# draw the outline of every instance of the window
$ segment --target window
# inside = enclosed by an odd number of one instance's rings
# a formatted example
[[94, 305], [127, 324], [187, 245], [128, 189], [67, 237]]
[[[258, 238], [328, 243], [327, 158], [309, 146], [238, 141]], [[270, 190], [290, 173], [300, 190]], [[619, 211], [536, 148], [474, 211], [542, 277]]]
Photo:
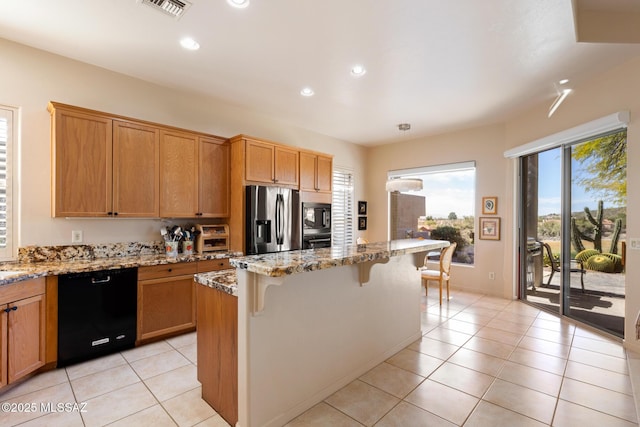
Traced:
[[0, 259], [8, 259], [13, 256], [12, 201], [12, 186], [13, 182], [12, 177], [12, 150], [14, 143], [14, 132], [16, 116], [16, 110], [0, 106]]
[[354, 218], [354, 180], [352, 172], [346, 170], [334, 169], [333, 173], [332, 206], [332, 233], [333, 245], [339, 246], [353, 244], [354, 240], [354, 228], [353, 224]]
[[458, 244], [453, 261], [457, 263], [474, 264], [475, 190], [475, 161], [390, 171], [388, 178], [420, 178], [423, 182], [423, 189], [419, 191], [395, 192], [389, 193], [389, 235], [391, 240], [410, 238], [427, 238], [450, 241]]

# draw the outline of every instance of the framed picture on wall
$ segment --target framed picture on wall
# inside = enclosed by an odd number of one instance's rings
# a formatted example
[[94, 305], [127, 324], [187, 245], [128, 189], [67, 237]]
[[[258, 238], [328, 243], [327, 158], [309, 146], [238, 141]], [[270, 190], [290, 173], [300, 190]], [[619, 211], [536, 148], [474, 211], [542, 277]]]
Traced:
[[366, 230], [367, 228], [367, 218], [366, 216], [362, 216], [358, 218], [358, 230]]
[[358, 201], [358, 215], [367, 215], [367, 202], [365, 201]]
[[480, 235], [479, 238], [485, 240], [500, 240], [500, 217], [480, 217], [479, 220]]
[[497, 197], [493, 196], [489, 197], [483, 197], [482, 200], [482, 214], [485, 215], [493, 215], [497, 214], [497, 201], [498, 203]]

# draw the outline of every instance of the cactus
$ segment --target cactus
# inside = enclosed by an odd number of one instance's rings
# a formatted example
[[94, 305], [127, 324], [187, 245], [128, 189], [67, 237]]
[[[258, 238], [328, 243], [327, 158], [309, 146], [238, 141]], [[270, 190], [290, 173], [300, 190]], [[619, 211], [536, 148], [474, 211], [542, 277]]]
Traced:
[[600, 254], [599, 252], [593, 249], [586, 249], [577, 253], [575, 257], [576, 260], [583, 263], [587, 261], [586, 260], [592, 256]]
[[611, 243], [609, 253], [613, 254], [617, 254], [617, 246], [620, 235], [620, 234], [622, 227], [622, 221], [619, 217], [615, 222], [614, 230], [611, 239]]
[[594, 255], [587, 259], [585, 266], [587, 269], [597, 271], [608, 273], [613, 273], [615, 269], [614, 261], [606, 256], [602, 255]]
[[623, 271], [622, 262], [622, 257], [619, 255], [611, 253], [603, 253], [602, 255], [607, 257], [608, 258], [613, 261], [614, 265], [614, 271], [615, 273], [619, 273]]
[[[582, 240], [592, 242], [595, 250], [602, 253], [602, 243], [603, 223], [604, 213], [603, 202], [601, 199], [598, 203], [598, 208], [595, 217], [592, 214], [589, 208], [585, 206], [584, 210], [586, 219], [594, 226], [593, 236], [586, 234], [579, 230], [576, 224], [575, 218], [571, 217], [571, 227], [572, 231], [571, 236], [574, 247], [577, 252], [585, 250]], [[617, 218], [612, 236], [611, 246], [609, 252], [615, 254], [617, 253], [617, 245], [622, 227], [622, 220]]]

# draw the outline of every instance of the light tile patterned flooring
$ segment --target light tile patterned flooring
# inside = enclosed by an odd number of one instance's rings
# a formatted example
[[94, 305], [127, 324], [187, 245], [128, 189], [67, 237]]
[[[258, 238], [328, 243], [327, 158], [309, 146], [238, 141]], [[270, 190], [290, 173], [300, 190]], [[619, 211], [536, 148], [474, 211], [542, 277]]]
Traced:
[[[423, 337], [290, 422], [290, 426], [509, 426], [638, 426], [625, 352], [620, 342], [519, 302], [457, 291], [449, 302], [439, 307], [436, 291], [431, 290], [429, 298], [423, 297]], [[201, 390], [196, 378], [195, 334], [188, 334], [95, 360], [41, 374], [0, 395], [0, 402], [36, 403], [45, 402], [86, 402], [85, 413], [0, 413], [0, 426], [166, 426], [224, 426], [228, 425], [200, 397]]]

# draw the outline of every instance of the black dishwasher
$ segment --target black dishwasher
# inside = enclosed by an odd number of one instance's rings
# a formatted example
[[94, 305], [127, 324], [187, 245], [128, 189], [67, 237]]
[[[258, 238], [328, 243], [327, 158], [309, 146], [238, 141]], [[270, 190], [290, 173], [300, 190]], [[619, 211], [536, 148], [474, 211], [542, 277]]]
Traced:
[[135, 346], [136, 332], [137, 293], [137, 268], [127, 268], [92, 272], [67, 274], [58, 276], [58, 367], [64, 366]]

